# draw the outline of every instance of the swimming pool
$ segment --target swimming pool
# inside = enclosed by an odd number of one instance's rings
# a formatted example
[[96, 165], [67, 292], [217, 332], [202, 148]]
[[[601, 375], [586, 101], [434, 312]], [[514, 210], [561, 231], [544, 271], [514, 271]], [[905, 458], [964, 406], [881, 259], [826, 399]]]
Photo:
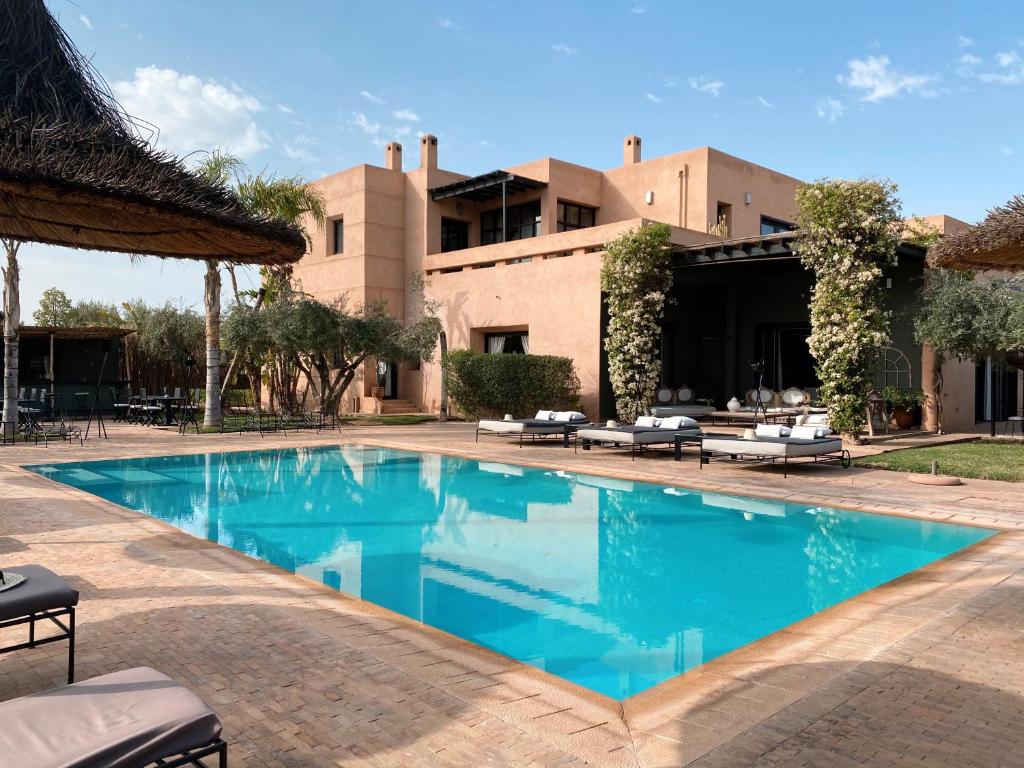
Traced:
[[844, 600], [992, 535], [990, 530], [840, 510], [437, 455], [349, 445], [340, 447], [207, 454], [32, 466], [37, 473], [168, 522], [196, 536], [215, 541], [540, 668], [615, 699], [623, 699]]

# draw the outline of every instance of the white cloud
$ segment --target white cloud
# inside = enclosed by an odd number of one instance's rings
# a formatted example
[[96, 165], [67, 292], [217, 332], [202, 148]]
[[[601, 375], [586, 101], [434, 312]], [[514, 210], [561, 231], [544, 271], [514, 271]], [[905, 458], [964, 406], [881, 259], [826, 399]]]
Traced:
[[650, 92], [645, 93], [645, 98], [649, 101], [653, 103], [662, 103], [663, 99], [654, 94]]
[[557, 43], [550, 46], [552, 51], [565, 55], [574, 55], [578, 53], [578, 49], [572, 47], [565, 43]]
[[411, 122], [418, 122], [420, 119], [419, 115], [410, 109], [405, 108], [398, 110], [392, 112], [392, 116], [396, 119]]
[[957, 46], [960, 48], [965, 48], [974, 46], [975, 42], [972, 38], [964, 35], [959, 35], [957, 41]]
[[773, 109], [776, 108], [776, 105], [770, 102], [764, 97], [759, 95], [755, 98], [759, 104], [767, 108]]
[[960, 56], [957, 60], [957, 73], [963, 77], [972, 77], [976, 74], [976, 69], [982, 62], [981, 58], [972, 54], [967, 53]]
[[674, 76], [666, 76], [664, 79], [664, 88], [673, 88], [678, 87], [679, 83], [679, 79]]
[[979, 80], [985, 82], [1009, 85], [1014, 85], [1024, 83], [1024, 60], [1016, 51], [998, 52], [995, 57], [998, 70], [985, 72], [978, 75]]
[[642, 15], [646, 13], [648, 8], [647, 3], [638, 3], [633, 5], [630, 11], [631, 14], [638, 15]]
[[1015, 154], [1015, 150], [1011, 147], [1006, 145], [999, 145], [997, 148], [999, 152], [1005, 156], [1011, 156]]
[[395, 128], [394, 133], [399, 136], [405, 136], [411, 134], [412, 130], [411, 126], [406, 125]]
[[261, 102], [236, 86], [225, 86], [212, 79], [208, 80], [166, 69], [150, 66], [136, 69], [132, 81], [117, 81], [111, 84], [111, 91], [128, 113], [152, 124], [159, 130], [158, 145], [174, 153], [183, 154], [198, 150], [223, 149], [244, 158], [266, 149], [268, 136], [257, 124], [254, 115], [264, 110]]
[[368, 91], [363, 90], [359, 92], [361, 96], [372, 103], [380, 105], [385, 103], [383, 98]]
[[688, 81], [690, 88], [699, 92], [709, 93], [713, 96], [717, 98], [726, 84], [722, 81], [717, 79], [710, 79], [702, 75], [695, 77], [690, 77]]
[[494, 146], [493, 142], [485, 139], [481, 139], [478, 143], [481, 147], [490, 148]]
[[293, 109], [285, 105], [281, 104], [276, 105], [277, 110], [285, 114], [289, 114], [289, 115], [294, 113]]
[[819, 102], [816, 106], [816, 113], [818, 117], [826, 120], [831, 123], [836, 122], [847, 110], [846, 106], [838, 99], [828, 97]]
[[438, 20], [439, 26], [444, 29], [460, 29], [459, 24], [455, 21], [449, 18], [442, 18]]
[[363, 112], [355, 112], [349, 122], [349, 124], [360, 129], [365, 133], [372, 135], [379, 133], [382, 127], [379, 122], [371, 122]]
[[925, 96], [933, 96], [935, 92], [927, 87], [937, 79], [934, 75], [906, 73], [891, 69], [889, 57], [884, 55], [850, 60], [847, 65], [849, 70], [847, 75], [838, 75], [837, 80], [851, 88], [865, 92], [862, 101], [877, 102], [898, 95], [902, 92], [915, 93]]
[[82, 13], [79, 17], [80, 21], [85, 28], [91, 31], [93, 29], [93, 25], [89, 17]]
[[309, 163], [315, 162], [317, 158], [307, 149], [303, 146], [296, 144], [285, 142], [281, 148], [284, 154], [291, 159]]

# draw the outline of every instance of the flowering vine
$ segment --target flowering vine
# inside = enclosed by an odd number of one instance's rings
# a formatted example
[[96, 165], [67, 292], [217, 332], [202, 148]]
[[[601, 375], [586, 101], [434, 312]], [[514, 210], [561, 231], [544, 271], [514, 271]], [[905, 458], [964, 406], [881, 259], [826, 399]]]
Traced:
[[797, 192], [799, 236], [794, 246], [805, 267], [815, 272], [815, 283], [810, 304], [812, 333], [807, 341], [822, 385], [818, 393], [829, 412], [830, 423], [836, 431], [854, 437], [865, 427], [868, 392], [872, 383], [874, 363], [881, 348], [889, 342], [889, 314], [884, 307], [883, 271], [895, 263], [901, 217], [896, 185], [890, 181], [860, 180], [856, 181], [824, 180], [804, 186]]
[[670, 228], [663, 224], [646, 224], [638, 230], [628, 232], [607, 245], [601, 273], [601, 286], [605, 294], [609, 318], [604, 346], [608, 356], [609, 379], [616, 399], [616, 411], [621, 420], [631, 422], [644, 413], [652, 400], [660, 378], [661, 362], [659, 343], [661, 323], [672, 282], [671, 260], [668, 247]]

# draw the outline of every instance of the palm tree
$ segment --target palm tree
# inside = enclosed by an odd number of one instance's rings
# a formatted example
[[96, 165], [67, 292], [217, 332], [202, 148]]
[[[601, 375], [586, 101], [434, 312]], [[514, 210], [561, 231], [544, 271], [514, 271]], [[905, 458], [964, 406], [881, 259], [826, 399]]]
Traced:
[[[307, 221], [318, 229], [322, 229], [326, 221], [325, 203], [320, 193], [304, 179], [296, 176], [277, 178], [262, 172], [254, 176], [247, 174], [241, 161], [228, 153], [217, 150], [198, 166], [197, 172], [208, 181], [232, 187], [246, 210], [253, 215], [261, 218], [281, 220], [301, 226], [304, 232]], [[207, 263], [204, 297], [207, 338], [206, 406], [204, 416], [204, 426], [215, 426], [221, 423], [221, 396], [237, 369], [238, 359], [233, 359], [226, 374], [223, 389], [219, 377], [220, 353], [221, 278], [219, 262], [212, 260]], [[228, 269], [234, 282], [234, 265], [228, 264]]]
[[[220, 353], [221, 289], [220, 261], [211, 259], [206, 262], [204, 301], [206, 332], [206, 392], [204, 418], [204, 426], [219, 426], [222, 418], [219, 373], [221, 360]], [[216, 149], [196, 167], [196, 173], [210, 183], [226, 186], [230, 186], [244, 166], [238, 158]]]
[[18, 373], [19, 351], [20, 301], [19, 267], [17, 257], [21, 241], [9, 238], [3, 238], [2, 243], [6, 253], [6, 264], [3, 268], [3, 327], [4, 337], [3, 408], [0, 430], [17, 430], [18, 416]]

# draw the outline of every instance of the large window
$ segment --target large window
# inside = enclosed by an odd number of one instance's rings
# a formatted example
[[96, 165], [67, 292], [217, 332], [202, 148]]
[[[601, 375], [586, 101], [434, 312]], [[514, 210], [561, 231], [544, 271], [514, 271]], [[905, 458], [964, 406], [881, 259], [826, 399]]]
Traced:
[[[541, 219], [540, 200], [517, 205], [508, 207], [506, 211], [508, 240], [511, 241], [539, 236]], [[485, 245], [503, 242], [502, 231], [502, 210], [500, 209], [484, 212], [481, 217], [481, 245]]]
[[485, 333], [485, 352], [493, 354], [529, 354], [529, 337], [528, 332], [509, 332], [507, 333]]
[[591, 207], [583, 206], [559, 201], [557, 205], [557, 231], [559, 232], [575, 230], [594, 226], [595, 222], [596, 209]]
[[795, 226], [794, 224], [762, 215], [760, 221], [760, 235], [766, 235], [777, 234], [794, 230]]
[[469, 227], [468, 222], [447, 218], [442, 218], [441, 223], [441, 252], [448, 252], [469, 248]]
[[344, 247], [344, 224], [343, 219], [334, 219], [332, 229], [333, 229], [332, 252], [334, 254], [339, 254], [343, 253]]

